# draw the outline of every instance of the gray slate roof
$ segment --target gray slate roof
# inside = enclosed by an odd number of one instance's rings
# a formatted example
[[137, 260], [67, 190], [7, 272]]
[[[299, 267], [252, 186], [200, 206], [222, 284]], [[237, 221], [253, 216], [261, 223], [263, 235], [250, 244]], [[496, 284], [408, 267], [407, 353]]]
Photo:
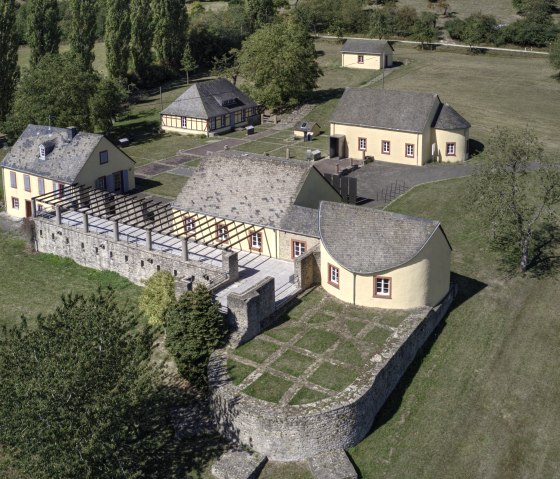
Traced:
[[330, 255], [342, 266], [352, 272], [363, 274], [373, 274], [397, 267], [413, 259], [421, 250], [440, 225], [438, 221], [407, 216], [375, 209], [323, 201], [320, 206], [319, 215], [319, 227], [321, 240]]
[[[166, 108], [160, 113], [163, 114], [181, 116], [186, 116], [196, 118], [206, 119], [231, 113], [239, 110], [258, 106], [256, 102], [242, 92], [227, 80], [223, 78], [195, 83]], [[223, 101], [232, 100], [239, 100], [230, 107], [222, 106]]]
[[447, 103], [446, 103], [441, 106], [440, 110], [436, 116], [436, 120], [434, 121], [433, 128], [437, 129], [446, 130], [466, 129], [471, 127], [471, 124]]
[[320, 125], [319, 125], [315, 122], [313, 122], [305, 120], [301, 120], [296, 123], [294, 127], [294, 130], [301, 131], [311, 131], [316, 124], [320, 129]]
[[377, 89], [359, 88], [347, 88], [339, 102], [331, 118], [331, 123], [337, 123], [419, 133], [423, 132], [427, 124], [432, 123], [431, 112], [434, 106], [441, 104], [437, 94]]
[[184, 186], [173, 206], [184, 211], [199, 213], [261, 226], [271, 227], [302, 234], [318, 237], [317, 218], [317, 210], [295, 205], [296, 198], [312, 167], [305, 162], [232, 151], [224, 151], [203, 160], [195, 173]]
[[[104, 135], [82, 132], [78, 133], [70, 142], [68, 138], [68, 129], [29, 124], [4, 159], [0, 166], [67, 183], [73, 183], [96, 147]], [[49, 144], [54, 147], [44, 160], [39, 159], [39, 145]], [[46, 148], [47, 153], [51, 148]]]
[[372, 54], [393, 53], [393, 48], [387, 41], [383, 40], [350, 39], [348, 39], [344, 44], [340, 53]]

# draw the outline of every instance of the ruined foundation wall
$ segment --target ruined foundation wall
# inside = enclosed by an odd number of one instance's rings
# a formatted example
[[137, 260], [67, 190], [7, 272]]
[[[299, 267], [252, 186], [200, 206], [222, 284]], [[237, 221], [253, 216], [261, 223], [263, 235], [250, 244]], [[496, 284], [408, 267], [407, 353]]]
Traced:
[[209, 379], [212, 395], [212, 405], [222, 432], [229, 439], [243, 444], [267, 456], [270, 460], [285, 461], [303, 460], [329, 450], [346, 449], [360, 442], [369, 431], [378, 412], [422, 347], [446, 314], [453, 300], [455, 292], [454, 287], [441, 304], [434, 308], [426, 308], [409, 315], [390, 339], [381, 354], [376, 355], [369, 361], [369, 369], [344, 391], [337, 395], [315, 403], [296, 406], [279, 406], [244, 395], [229, 379], [227, 371], [227, 350], [220, 350], [213, 355], [209, 367]]

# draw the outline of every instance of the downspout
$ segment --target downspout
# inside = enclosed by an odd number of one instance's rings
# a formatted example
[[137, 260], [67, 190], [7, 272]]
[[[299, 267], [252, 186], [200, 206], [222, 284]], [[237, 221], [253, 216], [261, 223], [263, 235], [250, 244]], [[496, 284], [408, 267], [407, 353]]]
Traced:
[[276, 259], [279, 259], [279, 232], [277, 229], [273, 231], [275, 231], [276, 245]]
[[417, 155], [416, 153], [417, 159], [417, 166], [419, 166], [419, 159], [420, 155], [419, 144], [419, 140], [420, 134], [417, 134], [417, 140], [416, 147]]

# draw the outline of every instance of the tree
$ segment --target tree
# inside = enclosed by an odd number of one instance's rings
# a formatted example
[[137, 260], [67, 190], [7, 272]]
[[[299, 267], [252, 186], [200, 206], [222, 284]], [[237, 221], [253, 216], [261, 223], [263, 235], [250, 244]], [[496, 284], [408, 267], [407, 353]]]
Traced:
[[506, 264], [513, 264], [522, 274], [537, 262], [542, 250], [538, 239], [551, 230], [559, 221], [552, 208], [560, 202], [560, 162], [544, 155], [542, 145], [533, 131], [528, 128], [517, 130], [506, 128], [497, 128], [493, 133], [484, 153], [486, 161], [480, 164], [472, 180], [472, 202], [486, 224], [491, 242], [502, 254]]
[[131, 34], [131, 28], [129, 12], [130, 6], [129, 0], [111, 0], [108, 4], [105, 28], [105, 41], [107, 57], [107, 68], [110, 76], [116, 79], [124, 79], [128, 73], [129, 53], [129, 46]]
[[160, 326], [164, 326], [165, 312], [176, 301], [175, 294], [175, 282], [173, 277], [168, 271], [160, 271], [153, 274], [144, 284], [144, 288], [139, 299], [139, 309], [144, 314], [151, 325]]
[[437, 18], [435, 14], [427, 12], [422, 12], [414, 24], [413, 31], [413, 37], [416, 41], [420, 41], [422, 49], [424, 48], [424, 44], [432, 41], [436, 38], [437, 34], [437, 30], [435, 26]]
[[13, 107], [5, 122], [5, 132], [13, 139], [17, 138], [28, 123], [45, 124], [49, 122], [54, 126], [64, 126], [73, 125], [83, 130], [89, 131], [93, 129], [92, 118], [96, 117], [99, 121], [100, 111], [92, 116], [91, 107], [91, 98], [96, 92], [101, 78], [96, 72], [85, 70], [81, 58], [69, 53], [45, 55], [33, 69], [25, 70], [16, 90]]
[[176, 71], [180, 69], [182, 56], [186, 42], [187, 24], [187, 16], [184, 0], [153, 0], [152, 4], [153, 8], [153, 47], [156, 53], [156, 56], [161, 65], [168, 67]]
[[100, 130], [105, 133], [109, 133], [117, 116], [125, 111], [125, 103], [128, 97], [126, 90], [118, 80], [110, 78], [102, 78], [97, 85], [95, 91], [91, 97], [89, 104], [91, 119], [91, 123]]
[[284, 106], [297, 104], [301, 97], [316, 87], [316, 82], [322, 72], [316, 61], [316, 51], [312, 40], [303, 26], [289, 19], [285, 19], [265, 26], [258, 30], [244, 41], [239, 56], [240, 73], [249, 83], [248, 88], [258, 102], [275, 109]]
[[245, 0], [245, 9], [250, 30], [252, 32], [264, 25], [271, 22], [275, 16], [276, 10], [273, 0]]
[[31, 52], [30, 62], [31, 66], [35, 66], [44, 55], [51, 53], [58, 53], [60, 39], [58, 2], [55, 0], [29, 0], [28, 11], [27, 34], [27, 39]]
[[227, 53], [218, 58], [216, 56], [213, 60], [213, 64], [211, 72], [211, 75], [230, 79], [233, 85], [237, 85], [236, 84], [240, 69], [238, 60], [239, 50], [234, 48]]
[[172, 436], [159, 378], [161, 374], [149, 361], [154, 339], [148, 329], [139, 327], [137, 310], [128, 306], [119, 306], [112, 291], [100, 292], [89, 297], [79, 295], [63, 297], [62, 303], [53, 313], [38, 317], [36, 328], [26, 328], [26, 322], [0, 334], [0, 402], [0, 443], [9, 450], [20, 472], [36, 479], [90, 477], [101, 478], [132, 477], [149, 477], [155, 459]]
[[130, 35], [130, 53], [132, 68], [139, 79], [142, 80], [146, 77], [149, 67], [152, 63], [152, 53], [151, 49], [152, 41], [152, 31], [151, 0], [131, 0], [130, 5], [130, 26], [131, 30]]
[[189, 82], [189, 73], [199, 67], [192, 54], [191, 48], [189, 44], [187, 44], [184, 51], [182, 56], [181, 63], [182, 70], [186, 73], [187, 79], [187, 85]]
[[471, 15], [465, 19], [461, 40], [468, 44], [471, 50], [474, 45], [485, 43], [491, 43], [495, 41], [497, 28], [497, 22], [494, 16], [479, 13]]
[[97, 0], [69, 0], [70, 18], [69, 42], [71, 51], [75, 53], [82, 61], [85, 68], [92, 69], [95, 56], [93, 50], [96, 38], [97, 20]]
[[166, 335], [166, 347], [175, 359], [179, 372], [192, 384], [203, 389], [207, 384], [207, 367], [210, 355], [223, 341], [227, 332], [223, 317], [219, 310], [219, 304], [213, 299], [212, 295], [204, 285], [198, 284], [193, 290], [183, 294], [176, 303], [172, 304], [165, 313]]
[[555, 41], [551, 43], [549, 50], [549, 60], [551, 64], [556, 70], [560, 70], [560, 35], [558, 35]]
[[17, 64], [18, 54], [18, 33], [15, 26], [16, 20], [16, 9], [15, 0], [0, 0], [0, 85], [2, 85], [2, 95], [0, 95], [0, 122], [4, 121], [11, 107], [15, 90], [19, 77], [19, 69]]

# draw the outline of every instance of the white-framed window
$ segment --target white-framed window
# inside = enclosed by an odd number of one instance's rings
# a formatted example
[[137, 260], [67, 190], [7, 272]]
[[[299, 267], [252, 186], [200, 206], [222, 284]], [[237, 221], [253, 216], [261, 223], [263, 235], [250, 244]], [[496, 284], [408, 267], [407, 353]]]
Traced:
[[17, 188], [17, 176], [15, 172], [11, 171], [10, 174], [10, 184], [12, 188]]
[[446, 156], [455, 156], [456, 154], [456, 143], [454, 142], [449, 142], [447, 143], [446, 144]]
[[187, 128], [187, 118], [185, 117], [181, 117], [181, 128]]
[[382, 145], [381, 152], [384, 154], [390, 154], [390, 141], [384, 140], [382, 140]]
[[374, 277], [374, 296], [378, 297], [391, 298], [391, 278], [387, 277]]
[[252, 232], [250, 238], [250, 246], [252, 250], [256, 250], [261, 251], [262, 249], [262, 233], [260, 232]]
[[46, 194], [45, 193], [45, 186], [44, 179], [42, 178], [38, 178], [38, 191], [40, 195]]
[[414, 144], [408, 144], [408, 142], [405, 146], [405, 156], [407, 157], [414, 158]]
[[228, 229], [227, 225], [223, 224], [220, 224], [216, 226], [216, 239], [220, 241], [226, 241], [228, 238]]
[[359, 64], [363, 64], [364, 62], [364, 56], [362, 55], [358, 55], [357, 58], [357, 63]]
[[104, 150], [99, 153], [100, 164], [104, 164], [108, 163], [109, 159], [109, 155], [107, 150]]
[[24, 190], [28, 192], [31, 192], [31, 186], [30, 177], [29, 175], [25, 175], [23, 176], [24, 180]]
[[185, 220], [185, 228], [187, 232], [193, 232], [196, 228], [196, 222], [194, 218], [192, 217], [190, 217]]
[[12, 208], [18, 210], [19, 208], [19, 198], [13, 197], [11, 199], [12, 204]]
[[367, 139], [365, 138], [358, 138], [358, 147], [360, 151], [365, 151], [367, 148]]
[[339, 275], [339, 268], [336, 267], [330, 264], [328, 266], [328, 273], [329, 281], [328, 279], [329, 284], [330, 284], [338, 288], [339, 288], [340, 284]]
[[306, 252], [306, 242], [302, 241], [292, 240], [292, 257], [295, 258], [300, 256]]

